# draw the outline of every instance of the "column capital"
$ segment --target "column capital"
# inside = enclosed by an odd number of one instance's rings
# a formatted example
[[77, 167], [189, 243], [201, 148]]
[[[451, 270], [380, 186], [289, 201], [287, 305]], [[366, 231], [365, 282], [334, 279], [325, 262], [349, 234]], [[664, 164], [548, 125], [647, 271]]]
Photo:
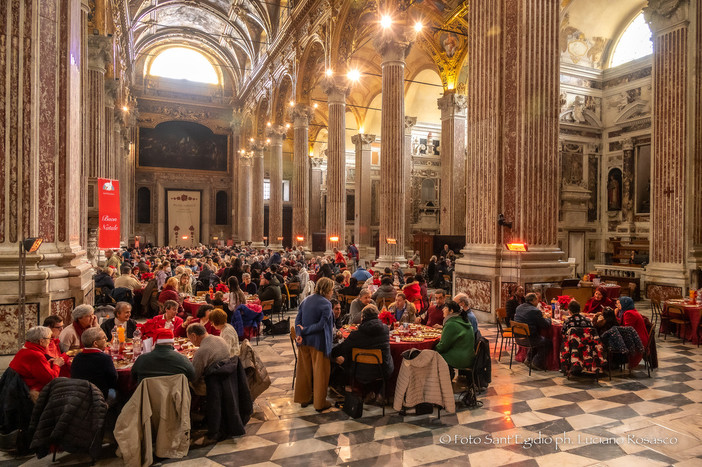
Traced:
[[681, 27], [686, 27], [689, 22], [689, 0], [648, 0], [648, 6], [643, 9], [644, 16], [650, 27], [653, 34], [657, 35], [664, 34], [670, 30]]
[[242, 167], [249, 167], [252, 165], [253, 153], [251, 152], [247, 152], [245, 151], [242, 155], [240, 152], [240, 155], [239, 160]]
[[467, 107], [467, 96], [456, 92], [454, 89], [449, 91], [445, 91], [443, 96], [437, 99], [438, 108], [444, 113], [453, 114], [466, 111]]
[[259, 141], [255, 141], [250, 143], [250, 149], [253, 153], [253, 157], [263, 157], [263, 151], [266, 147], [265, 144]]
[[232, 119], [230, 122], [230, 126], [235, 134], [239, 133], [243, 124], [243, 112], [239, 109], [234, 109], [232, 112]]
[[106, 71], [106, 66], [112, 59], [112, 38], [101, 35], [90, 35], [88, 38], [88, 68], [91, 70], [100, 72], [104, 74]]
[[376, 135], [372, 134], [356, 134], [351, 137], [352, 143], [357, 146], [360, 145], [364, 146], [372, 144], [376, 139]]
[[405, 116], [404, 119], [404, 125], [405, 135], [410, 135], [413, 127], [416, 125], [417, 121], [417, 117]]
[[627, 138], [623, 140], [622, 141], [622, 149], [625, 151], [633, 151], [634, 147], [634, 142], [632, 138]]
[[321, 167], [324, 163], [326, 159], [326, 158], [320, 155], [316, 155], [318, 156], [310, 156], [310, 163], [312, 168], [321, 168]]
[[115, 104], [115, 100], [117, 96], [119, 85], [118, 81], [113, 79], [109, 79], [104, 82], [105, 93], [104, 98], [105, 96], [105, 107], [113, 107]]
[[334, 76], [326, 79], [322, 84], [323, 89], [328, 97], [328, 103], [333, 104], [345, 104], [348, 95], [350, 91], [350, 89], [344, 78], [340, 76]]
[[286, 133], [286, 128], [281, 125], [274, 125], [267, 127], [265, 133], [268, 138], [270, 138], [272, 143], [280, 143], [284, 137]]
[[384, 33], [374, 41], [374, 46], [381, 56], [383, 63], [388, 62], [400, 62], [404, 63], [405, 59], [409, 53], [411, 47], [411, 43], [404, 32], [400, 30], [400, 32], [393, 34]]
[[292, 108], [291, 113], [294, 128], [307, 127], [312, 119], [313, 115], [313, 109], [310, 105], [298, 103]]

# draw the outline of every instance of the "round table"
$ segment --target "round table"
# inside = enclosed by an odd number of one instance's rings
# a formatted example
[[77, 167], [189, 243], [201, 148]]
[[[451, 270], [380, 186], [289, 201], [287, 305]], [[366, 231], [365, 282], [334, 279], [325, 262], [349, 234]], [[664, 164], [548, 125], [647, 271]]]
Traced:
[[[689, 325], [685, 327], [685, 339], [688, 340], [694, 344], [699, 344], [700, 337], [698, 333], [698, 329], [701, 321], [702, 321], [702, 305], [690, 302], [686, 299], [672, 299], [664, 302], [663, 314], [667, 314], [667, 309], [669, 305], [674, 305], [682, 308], [687, 316], [689, 323]], [[669, 332], [667, 320], [660, 323], [661, 331], [665, 333]]]
[[[560, 351], [562, 343], [562, 323], [552, 322], [551, 326], [540, 330], [541, 335], [551, 342], [551, 346], [546, 358], [546, 369], [550, 371], [560, 371]], [[516, 362], [524, 362], [528, 354], [528, 348], [520, 346], [518, 346], [518, 351], [515, 357]]]
[[186, 314], [191, 315], [196, 318], [199, 307], [207, 303], [205, 302], [195, 302], [188, 300], [190, 299], [185, 299], [182, 304], [184, 311], [185, 309]]

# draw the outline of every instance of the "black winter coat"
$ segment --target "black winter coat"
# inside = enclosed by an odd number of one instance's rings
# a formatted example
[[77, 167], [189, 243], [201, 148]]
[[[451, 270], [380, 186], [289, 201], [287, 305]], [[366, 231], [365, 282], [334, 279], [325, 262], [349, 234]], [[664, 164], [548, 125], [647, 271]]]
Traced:
[[245, 371], [237, 356], [210, 365], [204, 372], [207, 393], [206, 404], [208, 431], [208, 437], [220, 440], [245, 434], [245, 426], [248, 422], [253, 412], [253, 405]]
[[[344, 367], [350, 370], [352, 369], [352, 348], [367, 349], [381, 349], [383, 360], [383, 368], [386, 378], [392, 374], [394, 367], [393, 361], [390, 353], [389, 338], [389, 331], [386, 325], [377, 318], [373, 318], [362, 322], [356, 331], [351, 332], [347, 339], [333, 348], [331, 356], [333, 361], [338, 356], [344, 357]], [[376, 365], [359, 364], [356, 373], [356, 379], [362, 383], [370, 381], [380, 377]]]
[[33, 435], [30, 448], [35, 451], [38, 458], [48, 455], [51, 444], [71, 453], [87, 452], [94, 458], [98, 457], [102, 441], [105, 416], [107, 408], [102, 392], [93, 384], [85, 380], [59, 377], [51, 381], [42, 389], [33, 411], [29, 430]]
[[16, 430], [18, 430], [16, 439], [13, 439], [14, 446], [2, 446], [3, 449], [16, 449], [19, 454], [24, 454], [28, 452], [30, 440], [28, 433], [28, 429], [34, 405], [29, 396], [29, 389], [20, 376], [13, 369], [7, 368], [0, 379], [0, 434], [6, 435]]

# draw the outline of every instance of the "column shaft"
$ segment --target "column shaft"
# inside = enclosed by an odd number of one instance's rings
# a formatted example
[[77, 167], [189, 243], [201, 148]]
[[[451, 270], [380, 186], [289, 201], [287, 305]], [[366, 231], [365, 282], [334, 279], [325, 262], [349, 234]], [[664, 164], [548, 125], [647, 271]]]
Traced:
[[[327, 184], [326, 223], [326, 251], [330, 252], [335, 248], [343, 249], [345, 245], [345, 202], [346, 192], [345, 185], [346, 181], [345, 166], [345, 101], [348, 90], [333, 83], [329, 83], [327, 88], [329, 117], [328, 136]], [[338, 241], [331, 241], [330, 237], [338, 237]]]
[[[310, 227], [310, 207], [309, 194], [310, 186], [309, 181], [310, 173], [309, 154], [309, 123], [312, 116], [312, 108], [306, 105], [298, 104], [293, 109], [294, 145], [293, 162], [292, 196], [293, 206], [293, 245], [300, 246], [306, 251], [311, 249]], [[296, 237], [303, 237], [303, 242], [298, 241]]]
[[240, 180], [243, 182], [238, 184], [238, 202], [239, 218], [232, 221], [239, 223], [239, 233], [241, 241], [248, 242], [252, 242], [252, 188], [253, 184], [252, 173], [252, 158], [250, 154], [246, 154], [240, 157]]
[[251, 207], [252, 229], [251, 240], [253, 245], [258, 247], [263, 246], [264, 226], [264, 207], [263, 194], [264, 172], [263, 145], [255, 144], [252, 147], [253, 152], [252, 175], [251, 180], [252, 198]]
[[283, 171], [282, 148], [285, 131], [284, 127], [275, 127], [268, 130], [267, 134], [270, 140], [270, 189], [269, 212], [269, 244], [272, 249], [282, 249], [282, 241], [283, 233], [282, 226], [283, 204], [283, 193], [282, 189], [283, 179]]
[[325, 228], [325, 219], [322, 215], [322, 199], [320, 187], [322, 186], [322, 167], [323, 159], [320, 157], [314, 157], [310, 159], [311, 168], [310, 173], [310, 184], [309, 188], [310, 194], [310, 234], [322, 232]]
[[412, 231], [412, 200], [413, 196], [420, 196], [420, 193], [412, 193], [411, 187], [412, 185], [412, 130], [417, 121], [417, 117], [411, 117], [405, 116], [404, 121], [404, 129], [403, 156], [405, 161], [404, 168], [405, 190], [405, 253], [407, 258], [411, 257], [414, 249]]
[[358, 134], [351, 137], [355, 147], [355, 207], [354, 230], [355, 242], [362, 260], [369, 261], [375, 257], [375, 249], [372, 244], [371, 223], [371, 208], [372, 203], [371, 194], [371, 163], [372, 149], [371, 144], [376, 140], [376, 135], [364, 134]]
[[459, 235], [466, 231], [466, 200], [465, 196], [466, 170], [465, 160], [466, 138], [466, 97], [453, 91], [445, 91], [444, 96], [437, 101], [441, 114], [441, 183], [440, 204], [441, 208], [440, 221], [440, 231], [442, 235]]

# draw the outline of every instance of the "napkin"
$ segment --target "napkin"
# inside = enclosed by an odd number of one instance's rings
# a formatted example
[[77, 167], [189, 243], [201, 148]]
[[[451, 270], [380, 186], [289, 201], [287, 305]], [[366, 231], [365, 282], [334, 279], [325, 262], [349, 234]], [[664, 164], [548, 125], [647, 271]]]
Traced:
[[142, 343], [142, 353], [148, 353], [152, 350], [153, 346], [153, 339], [154, 338], [150, 337], [149, 338], [144, 340]]

